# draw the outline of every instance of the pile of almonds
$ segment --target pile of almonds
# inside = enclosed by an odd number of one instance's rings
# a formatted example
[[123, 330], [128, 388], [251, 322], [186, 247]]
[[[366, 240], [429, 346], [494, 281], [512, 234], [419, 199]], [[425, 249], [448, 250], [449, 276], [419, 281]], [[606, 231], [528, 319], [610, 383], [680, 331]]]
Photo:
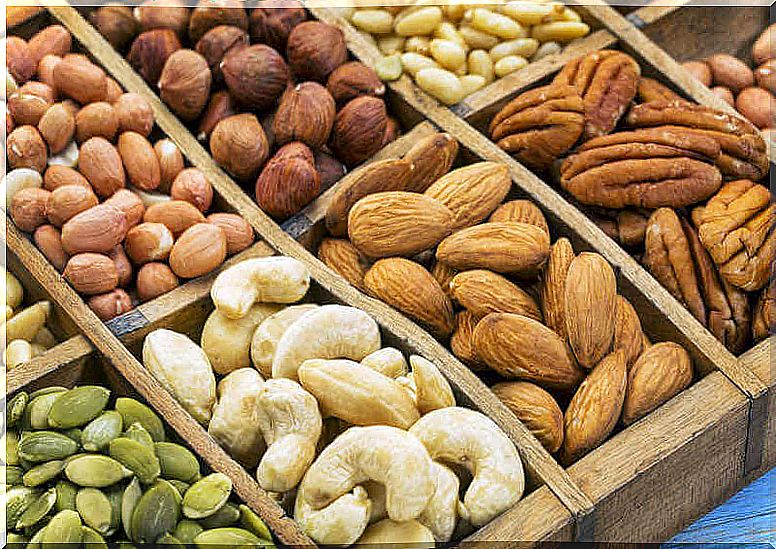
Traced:
[[77, 292], [89, 297], [88, 305], [105, 321], [179, 286], [179, 279], [195, 278], [218, 268], [228, 256], [243, 250], [255, 240], [251, 226], [235, 213], [213, 213], [205, 217], [213, 202], [213, 188], [203, 173], [195, 168], [186, 168], [182, 154], [170, 139], [149, 140], [155, 123], [149, 103], [140, 95], [127, 93], [84, 55], [71, 52], [71, 35], [63, 26], [51, 25], [27, 41], [15, 36], [7, 38], [8, 72], [14, 86], [8, 89], [6, 123], [10, 130], [5, 148], [10, 171], [3, 180], [11, 219], [20, 230], [33, 234], [34, 243]]
[[642, 330], [639, 317], [627, 299], [618, 295], [615, 274], [606, 260], [594, 253], [575, 254], [568, 239], [560, 238], [553, 244], [543, 212], [529, 200], [505, 200], [512, 185], [506, 165], [485, 161], [449, 171], [457, 155], [458, 143], [447, 134], [436, 134], [419, 141], [403, 158], [375, 162], [354, 173], [334, 196], [327, 211], [326, 225], [332, 236], [322, 240], [317, 254], [323, 261], [364, 292], [391, 305], [449, 344], [453, 354], [474, 370], [494, 371], [503, 379], [493, 390], [533, 431], [551, 453], [558, 452], [563, 463], [571, 463], [604, 442], [621, 420], [625, 426], [633, 423], [687, 387], [693, 379], [693, 366], [687, 351], [673, 342], [650, 344]]
[[297, 0], [283, 0], [247, 11], [240, 0], [204, 0], [192, 10], [180, 0], [148, 0], [133, 11], [128, 7], [105, 6], [92, 13], [92, 22], [116, 49], [127, 54], [127, 59], [149, 84], [157, 88], [163, 101], [183, 120], [196, 130], [197, 138], [208, 142], [215, 161], [242, 184], [255, 185], [255, 198], [261, 208], [276, 219], [285, 219], [299, 211], [350, 169], [370, 157], [399, 134], [399, 124], [389, 116], [383, 97], [385, 87], [373, 70], [358, 62], [349, 62], [343, 34], [338, 28], [308, 19], [307, 13]]
[[776, 99], [773, 94], [776, 93], [776, 60], [774, 56], [773, 41], [776, 37], [776, 25], [772, 25], [765, 29], [752, 46], [751, 58], [755, 68], [751, 68], [747, 62], [734, 56], [723, 53], [716, 54], [704, 60], [688, 61], [682, 64], [684, 68], [722, 99], [757, 126], [773, 141], [773, 132], [776, 128]]

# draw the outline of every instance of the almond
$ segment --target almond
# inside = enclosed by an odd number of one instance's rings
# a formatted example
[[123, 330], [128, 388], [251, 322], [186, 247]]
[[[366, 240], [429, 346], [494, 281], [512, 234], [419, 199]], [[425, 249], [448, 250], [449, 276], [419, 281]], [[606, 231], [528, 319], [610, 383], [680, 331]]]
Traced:
[[190, 203], [204, 213], [210, 208], [213, 198], [213, 190], [212, 186], [202, 171], [196, 168], [189, 168], [181, 171], [176, 177], [172, 184], [170, 192], [172, 199], [177, 200], [182, 200]]
[[474, 342], [477, 355], [490, 367], [505, 377], [532, 381], [546, 388], [564, 390], [573, 389], [582, 381], [583, 373], [576, 365], [564, 341], [554, 332], [539, 322], [524, 316], [508, 313], [491, 313], [479, 321], [474, 332]]
[[139, 271], [137, 275], [136, 287], [139, 299], [143, 302], [148, 301], [170, 291], [179, 285], [178, 279], [169, 267], [163, 263], [146, 263]]
[[215, 225], [204, 223], [198, 223], [185, 230], [176, 241], [170, 254], [169, 263], [172, 270], [179, 278], [194, 278], [208, 273], [218, 268], [224, 261], [226, 257], [226, 237], [223, 231]]
[[520, 222], [534, 225], [542, 229], [549, 234], [549, 227], [542, 211], [532, 201], [520, 199], [507, 202], [498, 207], [491, 215], [489, 219], [490, 222]]
[[457, 270], [478, 269], [486, 269], [505, 274], [513, 274], [527, 276], [533, 275], [542, 268], [549, 254], [550, 241], [547, 233], [533, 225], [516, 222], [504, 222], [500, 223], [488, 223], [467, 228], [459, 231], [446, 238], [440, 243], [436, 253], [437, 260], [444, 262]]
[[132, 261], [138, 265], [153, 261], [162, 261], [168, 258], [174, 243], [174, 239], [172, 233], [165, 225], [158, 223], [144, 222], [134, 227], [128, 231], [124, 243], [124, 247], [127, 254]]
[[421, 194], [397, 191], [372, 194], [358, 201], [351, 210], [348, 216], [348, 233], [352, 242], [356, 248], [368, 257], [378, 258], [392, 256], [411, 256], [433, 247], [451, 233], [454, 221], [453, 213], [444, 205], [435, 199]]
[[450, 346], [454, 355], [466, 365], [473, 370], [482, 370], [487, 368], [477, 354], [474, 344], [473, 334], [478, 322], [478, 318], [473, 313], [463, 310], [456, 315], [455, 328], [450, 340]]
[[75, 127], [75, 120], [70, 111], [63, 104], [59, 103], [50, 107], [41, 118], [38, 124], [38, 129], [44, 139], [48, 145], [50, 153], [55, 154], [61, 152], [73, 138]]
[[36, 245], [41, 252], [55, 268], [58, 272], [62, 272], [69, 258], [68, 254], [64, 250], [62, 246], [60, 230], [51, 225], [43, 225], [36, 229], [33, 238]]
[[549, 453], [555, 453], [560, 447], [563, 441], [564, 433], [564, 419], [562, 411], [553, 397], [546, 391], [533, 383], [525, 382], [503, 382], [490, 387], [494, 393], [536, 437]]
[[404, 258], [390, 258], [377, 261], [364, 276], [364, 283], [370, 294], [392, 306], [427, 328], [436, 338], [445, 339], [452, 333], [454, 322], [452, 304], [435, 279], [420, 265]]
[[123, 163], [117, 149], [108, 141], [101, 137], [92, 137], [82, 144], [79, 151], [78, 170], [89, 182], [97, 195], [101, 198], [108, 198], [118, 190], [125, 187], [126, 180]]
[[43, 175], [43, 185], [46, 190], [53, 191], [62, 186], [73, 185], [77, 185], [92, 190], [91, 186], [84, 176], [72, 168], [66, 166], [56, 165], [50, 165]]
[[435, 259], [430, 269], [431, 274], [437, 281], [448, 296], [452, 297], [450, 289], [450, 284], [453, 278], [457, 273], [457, 271], [453, 269], [446, 264]]
[[530, 295], [504, 277], [490, 271], [482, 270], [472, 270], [457, 274], [450, 283], [450, 289], [453, 299], [476, 316], [480, 318], [494, 312], [499, 312], [519, 314], [539, 321], [543, 320], [537, 304]]
[[564, 294], [566, 325], [569, 343], [580, 365], [589, 369], [595, 366], [610, 351], [614, 334], [617, 285], [614, 273], [608, 262], [597, 253], [584, 252], [573, 260], [568, 270]]
[[449, 171], [458, 153], [458, 141], [448, 133], [436, 133], [420, 140], [405, 154], [404, 159], [413, 165], [413, 172], [405, 190], [416, 192], [425, 192], [432, 184]]
[[611, 434], [619, 419], [625, 397], [627, 376], [626, 357], [622, 351], [617, 350], [603, 358], [582, 383], [570, 402], [564, 417], [564, 436], [561, 457], [564, 464], [571, 464], [601, 444]]
[[51, 193], [43, 189], [34, 187], [24, 188], [16, 192], [11, 199], [10, 215], [15, 225], [21, 230], [27, 232], [32, 232], [40, 226], [46, 223], [46, 205]]
[[198, 223], [205, 223], [204, 215], [194, 206], [188, 202], [177, 200], [171, 200], [165, 202], [154, 204], [147, 208], [143, 217], [143, 221], [162, 223], [168, 227], [176, 238], [184, 232], [188, 228]]
[[352, 285], [362, 291], [366, 293], [366, 288], [364, 284], [364, 277], [368, 269], [368, 262], [356, 248], [348, 240], [344, 239], [324, 238], [321, 243], [318, 249], [318, 256], [321, 260], [325, 264], [344, 278]]
[[628, 377], [628, 382], [622, 414], [622, 420], [625, 425], [630, 425], [672, 398], [686, 388], [691, 383], [693, 376], [693, 366], [690, 356], [684, 348], [674, 342], [664, 342], [653, 345], [644, 351], [631, 368]]
[[326, 214], [325, 220], [327, 228], [333, 236], [346, 236], [348, 215], [353, 205], [361, 199], [371, 194], [388, 191], [404, 191], [412, 175], [413, 165], [405, 160], [397, 159], [388, 159], [371, 163], [355, 171], [341, 181], [329, 204]]
[[46, 214], [50, 222], [60, 228], [63, 224], [76, 215], [98, 204], [99, 202], [96, 196], [90, 189], [77, 185], [66, 185], [58, 188], [51, 193], [46, 204]]
[[117, 245], [107, 254], [115, 264], [118, 275], [118, 287], [127, 287], [132, 281], [133, 269], [129, 259], [126, 254], [122, 245]]
[[565, 291], [568, 270], [576, 255], [568, 238], [559, 238], [551, 247], [547, 264], [542, 277], [541, 288], [541, 299], [545, 324], [567, 341], [568, 333], [566, 328], [565, 305]]
[[83, 294], [92, 295], [108, 292], [116, 288], [118, 281], [118, 274], [114, 262], [105, 255], [97, 253], [80, 253], [69, 258], [63, 273], [64, 278], [72, 285], [75, 290]]
[[613, 344], [613, 349], [620, 349], [625, 353], [627, 364], [629, 368], [637, 359], [641, 354], [644, 348], [643, 344], [644, 338], [640, 320], [635, 310], [630, 302], [619, 294], [616, 299], [615, 314], [615, 324]]
[[127, 227], [130, 228], [138, 224], [143, 219], [145, 208], [142, 200], [138, 194], [126, 189], [120, 189], [104, 202], [104, 204], [114, 206], [125, 213], [127, 221]]
[[230, 213], [216, 213], [208, 216], [205, 221], [221, 228], [226, 237], [227, 247], [227, 254], [232, 255], [240, 252], [246, 249], [254, 242], [255, 238], [253, 229], [249, 223], [239, 215]]
[[118, 130], [119, 126], [119, 121], [113, 106], [107, 102], [102, 101], [89, 104], [80, 109], [75, 116], [75, 122], [76, 130], [75, 134], [77, 143], [82, 143], [93, 137], [102, 137], [109, 141], [113, 141]]
[[481, 162], [454, 170], [443, 176], [428, 188], [424, 194], [438, 200], [447, 206], [453, 213], [455, 217], [453, 230], [457, 230], [474, 225], [486, 219], [498, 206], [505, 198], [511, 186], [511, 182], [507, 166], [493, 162]]
[[131, 310], [133, 306], [130, 296], [122, 289], [115, 289], [113, 291], [91, 297], [86, 303], [92, 310], [102, 321], [106, 322]]
[[156, 189], [160, 185], [161, 176], [158, 158], [150, 142], [142, 135], [135, 132], [130, 131], [120, 134], [118, 141], [118, 150], [130, 181], [134, 186], [142, 190], [148, 191]]
[[115, 246], [123, 241], [127, 231], [127, 222], [125, 213], [111, 205], [99, 204], [74, 216], [62, 226], [62, 243], [66, 252], [72, 255], [84, 252], [90, 252], [107, 253]]
[[104, 100], [107, 92], [107, 79], [103, 70], [93, 63], [71, 56], [65, 56], [62, 61], [55, 66], [53, 71], [54, 83], [59, 93], [73, 99], [83, 105]]

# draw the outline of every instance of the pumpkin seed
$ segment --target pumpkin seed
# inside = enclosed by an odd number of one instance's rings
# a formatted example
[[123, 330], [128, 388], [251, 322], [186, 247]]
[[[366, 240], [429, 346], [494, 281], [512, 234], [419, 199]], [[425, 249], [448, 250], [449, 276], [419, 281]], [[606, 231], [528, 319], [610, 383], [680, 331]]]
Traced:
[[171, 479], [167, 481], [173, 485], [181, 496], [182, 497], [184, 496], [186, 491], [189, 489], [190, 485], [187, 483], [175, 479]]
[[50, 431], [36, 431], [38, 432], [26, 433], [18, 445], [19, 457], [33, 463], [62, 459], [71, 455], [77, 451], [77, 445], [73, 440], [62, 434]]
[[41, 545], [41, 540], [45, 531], [45, 527], [36, 531], [36, 533], [32, 535], [26, 549], [40, 549]]
[[29, 395], [23, 391], [16, 394], [8, 403], [6, 409], [7, 428], [15, 427], [16, 425], [23, 416], [27, 405], [29, 401]]
[[115, 408], [122, 416], [124, 425], [131, 425], [136, 422], [141, 424], [151, 436], [155, 442], [163, 442], [165, 439], [164, 427], [161, 420], [152, 409], [137, 400], [130, 398], [123, 397], [116, 399]]
[[163, 480], [159, 480], [141, 496], [133, 512], [131, 523], [132, 541], [139, 543], [152, 543], [163, 534], [173, 530], [180, 517], [180, 496], [173, 486]]
[[193, 482], [200, 470], [198, 461], [194, 454], [182, 445], [166, 442], [158, 442], [154, 444], [154, 448], [160, 462], [162, 477], [169, 480], [173, 479], [189, 483]]
[[2, 483], [10, 485], [23, 485], [23, 476], [24, 472], [22, 468], [17, 466], [6, 466], [1, 468], [0, 470], [2, 473]]
[[82, 430], [78, 428], [73, 428], [63, 431], [63, 434], [75, 442], [80, 446], [82, 441]]
[[231, 479], [222, 473], [212, 473], [193, 484], [185, 494], [183, 500], [183, 513], [187, 518], [194, 519], [201, 519], [213, 515], [225, 504], [231, 493], [232, 487]]
[[260, 539], [250, 532], [241, 528], [227, 527], [229, 528], [218, 528], [204, 531], [197, 536], [192, 542], [199, 548], [207, 549], [211, 545], [219, 545], [223, 547], [227, 546], [231, 547], [252, 546], [265, 544]]
[[200, 520], [201, 525], [206, 529], [220, 528], [234, 525], [240, 518], [240, 512], [235, 504], [227, 502], [215, 513], [205, 518]]
[[124, 486], [118, 484], [103, 490], [108, 499], [112, 508], [110, 529], [106, 536], [112, 535], [119, 528], [121, 520], [121, 505], [123, 498], [123, 494], [125, 490]]
[[32, 487], [39, 486], [59, 476], [64, 469], [65, 465], [65, 462], [61, 460], [53, 460], [34, 467], [27, 471], [23, 476], [23, 482], [25, 486]]
[[58, 512], [64, 510], [76, 510], [75, 501], [78, 490], [76, 486], [67, 480], [61, 480], [56, 483], [55, 487], [57, 494], [57, 498], [55, 507]]
[[51, 488], [40, 496], [29, 506], [19, 518], [16, 524], [16, 530], [30, 527], [36, 524], [46, 516], [54, 507], [56, 500], [56, 488]]
[[9, 532], [6, 539], [7, 547], [14, 548], [18, 546], [19, 547], [28, 543], [28, 539], [21, 535], [11, 532]]
[[45, 387], [35, 391], [30, 394], [30, 401], [40, 396], [53, 393], [59, 393], [66, 392], [68, 389], [62, 386], [51, 386], [49, 387]]
[[6, 465], [16, 466], [20, 465], [20, 458], [18, 453], [19, 435], [14, 431], [8, 431], [2, 436], [5, 440], [6, 456]]
[[75, 549], [79, 547], [83, 536], [81, 518], [77, 512], [70, 510], [63, 510], [56, 514], [45, 528], [41, 537], [40, 542], [41, 549]]
[[23, 420], [23, 424], [28, 427], [34, 429], [45, 429], [49, 428], [48, 416], [54, 403], [63, 392], [55, 392], [39, 396], [31, 400], [28, 405]]
[[142, 491], [139, 480], [137, 478], [133, 478], [124, 491], [122, 496], [121, 507], [121, 520], [125, 532], [128, 537], [132, 537], [130, 530], [132, 516], [135, 508], [142, 495]]
[[0, 501], [5, 500], [3, 501], [6, 511], [6, 522], [7, 530], [13, 529], [19, 519], [26, 510], [40, 495], [40, 491], [30, 488], [22, 486], [17, 486], [9, 489], [0, 496]]
[[161, 471], [159, 460], [153, 450], [153, 444], [150, 447], [136, 440], [121, 437], [117, 438], [110, 442], [109, 447], [109, 452], [110, 456], [132, 471], [143, 484], [151, 484], [158, 478]]
[[98, 452], [106, 448], [111, 441], [119, 436], [123, 427], [122, 416], [117, 412], [112, 410], [104, 412], [94, 419], [84, 428], [81, 441], [84, 450], [91, 452]]
[[243, 527], [263, 539], [272, 541], [272, 535], [269, 529], [261, 518], [251, 509], [246, 504], [242, 504], [238, 506], [240, 513], [240, 522]]
[[153, 439], [145, 428], [139, 422], [135, 422], [126, 430], [122, 436], [129, 439], [134, 440], [152, 449], [154, 444]]
[[182, 543], [186, 545], [192, 544], [194, 540], [204, 529], [201, 525], [196, 522], [185, 519], [179, 522], [172, 534]]
[[133, 473], [117, 461], [107, 456], [93, 454], [81, 455], [67, 464], [65, 470], [65, 474], [70, 481], [82, 487], [91, 487], [100, 488], [109, 486], [129, 476]]
[[98, 532], [91, 528], [87, 526], [82, 526], [82, 544], [88, 547], [97, 549], [102, 548], [108, 549], [108, 546], [105, 540]]
[[156, 540], [156, 544], [161, 545], [169, 545], [182, 548], [185, 546], [170, 533], [165, 533]]
[[49, 425], [56, 428], [68, 429], [85, 425], [100, 414], [108, 402], [110, 391], [104, 387], [84, 385], [74, 388], [60, 395], [56, 400], [51, 408], [49, 415]]
[[83, 488], [78, 491], [76, 498], [76, 509], [82, 518], [84, 523], [99, 533], [104, 535], [110, 530], [112, 519], [112, 506], [107, 496], [99, 490], [94, 488]]

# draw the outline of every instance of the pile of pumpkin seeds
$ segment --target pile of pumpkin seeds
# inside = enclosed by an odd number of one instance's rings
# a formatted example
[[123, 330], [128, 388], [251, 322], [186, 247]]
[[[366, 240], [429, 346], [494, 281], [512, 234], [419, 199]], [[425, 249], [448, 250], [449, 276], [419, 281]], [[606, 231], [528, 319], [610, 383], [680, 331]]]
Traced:
[[6, 524], [9, 544], [25, 544], [29, 548], [55, 547], [52, 543], [89, 544], [107, 547], [107, 542], [117, 542], [122, 548], [140, 544], [213, 546], [273, 546], [271, 534], [260, 518], [247, 506], [231, 502], [232, 482], [227, 476], [217, 473], [202, 476], [197, 458], [184, 446], [167, 441], [163, 422], [147, 405], [130, 398], [117, 398], [109, 410], [110, 390], [99, 386], [80, 386], [69, 390], [63, 387], [49, 387], [30, 394], [20, 392], [8, 401], [6, 439], [7, 465], [4, 469]]

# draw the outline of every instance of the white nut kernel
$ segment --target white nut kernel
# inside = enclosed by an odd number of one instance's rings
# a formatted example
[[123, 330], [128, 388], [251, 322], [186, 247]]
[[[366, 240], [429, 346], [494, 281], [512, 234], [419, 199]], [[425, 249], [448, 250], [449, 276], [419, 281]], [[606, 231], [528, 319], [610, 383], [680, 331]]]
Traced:
[[464, 95], [465, 97], [477, 91], [482, 88], [486, 85], [486, 81], [484, 77], [480, 75], [474, 74], [468, 74], [459, 77], [463, 90]]
[[533, 26], [531, 36], [541, 42], [554, 41], [563, 43], [586, 36], [590, 31], [589, 26], [583, 22], [569, 21], [559, 21], [535, 26]]
[[508, 2], [499, 8], [501, 13], [510, 17], [525, 26], [531, 26], [549, 22], [560, 19], [564, 11], [564, 6], [559, 3], [533, 3], [522, 0], [517, 0]]
[[51, 303], [48, 301], [40, 301], [14, 314], [4, 325], [6, 341], [12, 341], [16, 339], [22, 339], [26, 341], [31, 341], [42, 327], [44, 326], [51, 312]]
[[415, 53], [426, 56], [430, 56], [430, 39], [425, 36], [414, 36], [406, 39], [404, 46], [404, 52]]
[[403, 68], [400, 54], [394, 54], [389, 56], [379, 58], [375, 63], [375, 72], [382, 81], [388, 82], [396, 80], [400, 78], [403, 72]]
[[436, 478], [436, 486], [434, 495], [426, 508], [417, 520], [431, 531], [435, 540], [441, 542], [448, 542], [452, 537], [457, 523], [459, 502], [458, 498], [460, 482], [456, 474], [447, 467], [435, 461], [433, 467]]
[[3, 360], [7, 369], [10, 370], [32, 359], [32, 348], [29, 342], [21, 339], [17, 339], [11, 341], [6, 348], [3, 355]]
[[516, 21], [504, 15], [481, 8], [475, 8], [466, 14], [465, 18], [470, 25], [476, 29], [502, 39], [509, 40], [519, 38], [525, 35], [525, 29]]
[[416, 402], [418, 411], [423, 415], [435, 410], [456, 405], [455, 397], [447, 380], [433, 363], [422, 357], [414, 355], [409, 358], [416, 390]]
[[170, 202], [168, 201], [172, 200], [171, 195], [153, 191], [145, 191], [129, 186], [128, 187], [129, 190], [139, 196], [143, 205], [146, 209], [156, 204]]
[[493, 63], [487, 51], [480, 49], [476, 49], [471, 52], [468, 57], [468, 70], [469, 74], [482, 76], [487, 84], [491, 83], [495, 78]]
[[298, 492], [295, 502], [294, 518], [308, 536], [321, 545], [346, 547], [355, 544], [365, 530], [369, 521], [371, 509], [371, 503], [366, 491], [362, 486], [356, 486], [351, 493], [347, 493], [336, 499], [329, 505], [320, 509], [314, 509], [307, 501], [302, 490]]
[[266, 378], [272, 377], [272, 363], [275, 354], [275, 350], [278, 342], [289, 326], [306, 314], [318, 308], [317, 304], [301, 304], [287, 307], [273, 314], [260, 323], [253, 333], [250, 348], [250, 358], [255, 368]]
[[497, 77], [501, 78], [525, 67], [528, 65], [528, 60], [523, 57], [517, 56], [508, 56], [504, 57], [494, 64], [494, 70]]
[[387, 518], [368, 527], [358, 541], [358, 544], [368, 547], [380, 544], [389, 544], [389, 546], [398, 546], [415, 549], [428, 548], [434, 548], [434, 536], [429, 529], [418, 521], [413, 520], [398, 522]]
[[377, 40], [378, 47], [383, 55], [389, 56], [398, 53], [402, 53], [404, 47], [405, 39], [406, 38], [394, 35], [379, 37]]
[[5, 276], [5, 284], [4, 288], [5, 296], [4, 303], [12, 309], [15, 309], [21, 305], [24, 297], [24, 290], [19, 280], [9, 271], [4, 268]]
[[394, 27], [396, 34], [403, 36], [417, 36], [430, 34], [442, 22], [442, 10], [436, 6], [428, 6], [412, 10], [406, 10], [396, 17]]
[[417, 85], [424, 91], [428, 93], [446, 105], [452, 105], [461, 101], [464, 97], [464, 91], [460, 81], [456, 75], [449, 71], [437, 68], [424, 68], [417, 72], [415, 76]]
[[443, 67], [449, 70], [454, 71], [465, 65], [466, 59], [466, 53], [463, 47], [457, 43], [452, 41], [441, 39], [433, 39], [430, 44], [430, 49], [432, 57]]
[[528, 58], [535, 54], [539, 46], [538, 40], [531, 38], [522, 38], [503, 42], [491, 48], [489, 55], [494, 63], [507, 56], [519, 56]]
[[476, 29], [469, 25], [461, 25], [459, 28], [459, 32], [470, 47], [474, 49], [489, 49], [496, 45], [499, 41], [497, 37]]
[[427, 68], [441, 68], [434, 60], [422, 55], [410, 52], [401, 55], [401, 60], [403, 68], [405, 71], [414, 76], [421, 70]]
[[458, 44], [467, 51], [469, 50], [469, 46], [453, 24], [448, 21], [444, 21], [434, 30], [434, 38], [448, 40]]
[[355, 12], [350, 19], [354, 26], [361, 30], [371, 33], [380, 34], [386, 34], [391, 32], [393, 28], [393, 17], [388, 11], [381, 9], [363, 9]]
[[47, 162], [48, 166], [59, 165], [73, 168], [78, 165], [79, 155], [79, 150], [75, 141], [71, 141], [62, 151], [55, 155], [49, 156]]
[[562, 46], [557, 42], [549, 41], [551, 42], [545, 42], [539, 46], [537, 50], [531, 58], [531, 62], [535, 62], [543, 58], [560, 53], [562, 50]]
[[0, 183], [0, 196], [5, 196], [5, 200], [2, 204], [4, 210], [6, 205], [11, 203], [13, 197], [18, 191], [28, 188], [41, 188], [43, 184], [43, 180], [41, 174], [35, 170], [27, 168], [17, 168], [10, 171], [5, 175]]
[[408, 370], [407, 363], [402, 352], [395, 348], [391, 347], [386, 347], [368, 355], [361, 361], [361, 365], [372, 369], [394, 379], [407, 374]]

